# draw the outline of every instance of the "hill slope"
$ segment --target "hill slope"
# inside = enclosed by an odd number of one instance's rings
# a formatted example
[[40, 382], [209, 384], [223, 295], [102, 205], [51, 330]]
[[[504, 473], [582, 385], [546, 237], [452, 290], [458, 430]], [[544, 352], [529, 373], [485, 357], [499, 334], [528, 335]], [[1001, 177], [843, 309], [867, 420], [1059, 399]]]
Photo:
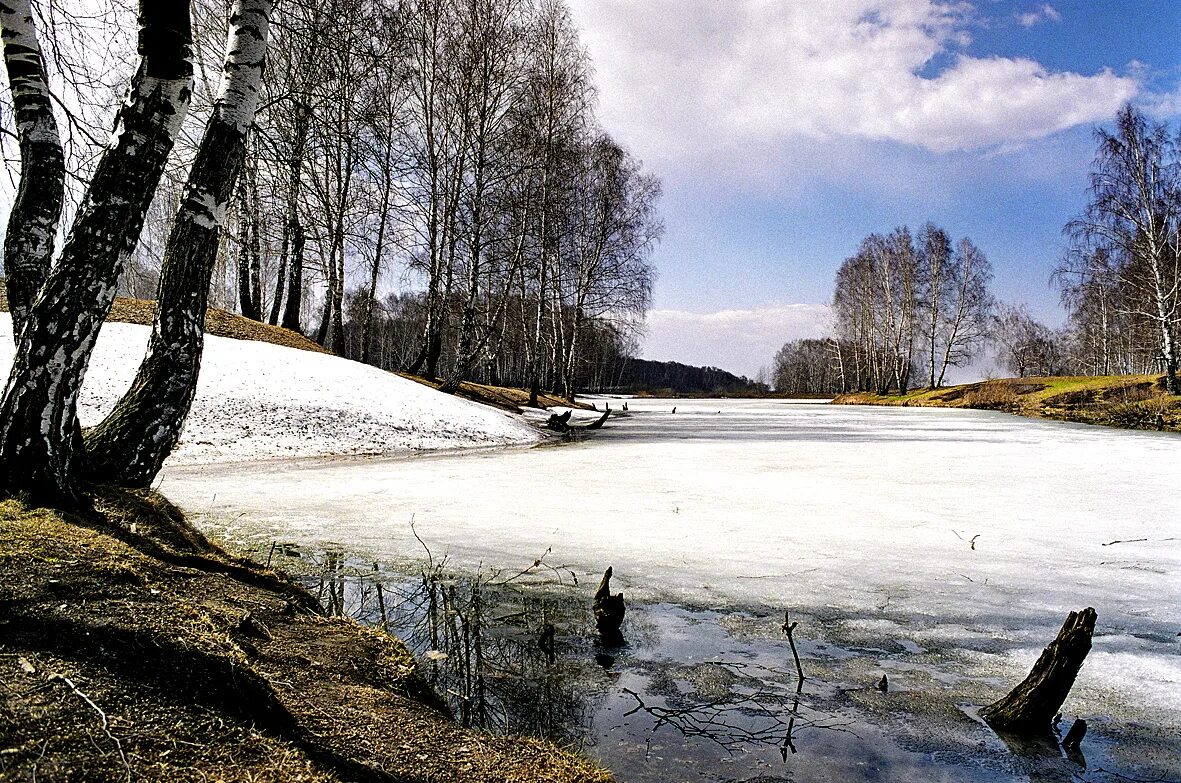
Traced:
[[[536, 430], [510, 414], [446, 394], [382, 370], [337, 357], [293, 333], [257, 324], [258, 329], [300, 347], [209, 335], [194, 405], [179, 445], [169, 464], [395, 453], [424, 450], [526, 444], [540, 438]], [[150, 328], [139, 324], [107, 322], [100, 335], [79, 403], [79, 415], [85, 427], [97, 423], [129, 386], [146, 348]], [[0, 371], [7, 373], [14, 355], [10, 315], [0, 313]], [[232, 316], [226, 322], [236, 328], [242, 319]]]
[[617, 382], [609, 391], [674, 395], [744, 394], [759, 390], [747, 379], [715, 367], [699, 367], [672, 361], [661, 361], [634, 358], [626, 360]]
[[277, 574], [226, 553], [188, 525], [176, 509], [154, 493], [109, 491], [95, 496], [96, 512], [77, 515], [30, 508], [10, 499], [0, 505], [0, 629], [4, 628], [0, 660], [0, 780], [109, 781], [301, 781], [305, 783], [443, 781], [462, 783], [608, 783], [610, 776], [585, 759], [535, 739], [496, 736], [460, 727], [420, 675], [407, 648], [398, 640], [344, 619], [324, 617], [316, 598]]

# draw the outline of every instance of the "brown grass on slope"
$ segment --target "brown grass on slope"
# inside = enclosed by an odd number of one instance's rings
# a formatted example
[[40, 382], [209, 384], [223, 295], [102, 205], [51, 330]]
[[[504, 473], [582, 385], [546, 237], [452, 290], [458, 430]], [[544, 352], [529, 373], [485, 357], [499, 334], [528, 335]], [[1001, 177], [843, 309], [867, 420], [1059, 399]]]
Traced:
[[73, 781], [172, 780], [265, 781], [448, 781], [546, 783], [605, 783], [612, 778], [587, 760], [539, 740], [496, 736], [460, 727], [417, 673], [409, 652], [400, 641], [347, 620], [320, 617], [315, 599], [296, 585], [248, 561], [231, 557], [190, 527], [180, 512], [155, 493], [111, 491], [96, 496], [97, 513], [72, 515], [27, 506], [15, 500], [0, 502], [0, 767], [0, 779]]
[[[213, 336], [269, 343], [308, 351], [328, 354], [332, 352], [297, 332], [275, 326], [264, 324], [224, 310], [208, 308], [206, 315], [205, 332]], [[145, 300], [117, 297], [107, 321], [151, 326], [155, 315], [156, 305], [155, 300]], [[0, 285], [0, 312], [8, 312], [8, 306], [6, 294]]]
[[1059, 377], [1037, 377], [998, 379], [935, 389], [919, 389], [904, 395], [878, 395], [862, 391], [838, 396], [833, 403], [914, 407], [947, 407], [995, 410], [1027, 416], [1135, 429], [1181, 431], [1181, 398], [1167, 395], [1162, 376], [1135, 375], [1131, 376]]

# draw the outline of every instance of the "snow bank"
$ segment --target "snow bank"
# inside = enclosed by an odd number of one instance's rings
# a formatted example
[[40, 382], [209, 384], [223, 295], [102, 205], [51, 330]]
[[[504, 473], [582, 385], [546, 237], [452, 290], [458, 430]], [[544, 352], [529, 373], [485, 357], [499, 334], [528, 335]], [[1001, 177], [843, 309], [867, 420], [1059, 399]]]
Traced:
[[[208, 336], [196, 398], [180, 442], [169, 463], [182, 464], [286, 458], [304, 458], [527, 444], [539, 440], [538, 433], [518, 418], [495, 409], [445, 394], [387, 372], [338, 357], [269, 344]], [[102, 328], [79, 403], [79, 415], [84, 426], [96, 424], [128, 388], [147, 346], [149, 327], [110, 322]], [[0, 313], [0, 366], [7, 375], [13, 356], [10, 315]]]

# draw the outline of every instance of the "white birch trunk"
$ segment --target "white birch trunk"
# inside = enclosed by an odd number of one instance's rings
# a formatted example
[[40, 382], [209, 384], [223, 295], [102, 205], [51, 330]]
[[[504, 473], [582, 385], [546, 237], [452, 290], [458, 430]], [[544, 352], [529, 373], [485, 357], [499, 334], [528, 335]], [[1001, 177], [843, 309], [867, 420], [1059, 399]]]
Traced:
[[149, 486], [178, 441], [196, 389], [204, 342], [204, 325], [210, 285], [226, 211], [244, 162], [247, 135], [257, 108], [267, 44], [272, 0], [236, 0], [231, 15], [222, 83], [188, 179], [186, 192], [166, 245], [160, 281], [157, 312], [147, 354], [130, 389], [104, 421], [87, 434], [86, 443], [92, 477], [129, 486]]

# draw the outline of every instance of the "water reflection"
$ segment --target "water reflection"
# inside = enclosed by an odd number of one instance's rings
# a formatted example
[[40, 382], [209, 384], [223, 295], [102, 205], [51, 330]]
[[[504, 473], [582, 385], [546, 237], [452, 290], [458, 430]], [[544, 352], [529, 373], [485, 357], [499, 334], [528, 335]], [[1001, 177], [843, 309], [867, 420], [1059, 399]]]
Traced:
[[420, 661], [423, 676], [445, 700], [458, 722], [499, 733], [537, 736], [571, 746], [582, 743], [597, 692], [593, 658], [568, 650], [585, 646], [577, 634], [581, 618], [572, 613], [573, 604], [562, 588], [573, 585], [573, 578], [538, 562], [517, 574], [481, 574], [466, 578], [448, 573], [445, 562], [429, 562], [416, 577], [387, 570], [377, 563], [360, 563], [334, 551], [308, 556], [318, 575], [306, 578], [329, 613], [383, 628], [402, 639]]
[[1040, 744], [997, 737], [968, 713], [955, 725], [907, 712], [900, 704], [912, 696], [892, 678], [889, 693], [876, 689], [880, 673], [850, 687], [833, 668], [856, 658], [853, 652], [798, 639], [808, 680], [800, 681], [787, 638], [777, 638], [777, 618], [655, 604], [629, 606], [623, 627], [624, 645], [602, 643], [591, 616], [591, 588], [568, 570], [548, 564], [544, 555], [519, 572], [458, 573], [430, 557], [415, 570], [359, 560], [339, 550], [298, 553], [284, 546], [280, 556], [300, 555], [304, 580], [329, 613], [383, 628], [404, 640], [420, 662], [421, 671], [461, 724], [498, 733], [536, 736], [582, 750], [606, 764], [620, 779], [637, 782], [742, 780], [1017, 781], [1048, 783], [1171, 778], [1132, 775], [1133, 768], [1118, 761], [1110, 742], [1088, 734], [1091, 768], [1081, 754], [1066, 754], [1051, 740]]

